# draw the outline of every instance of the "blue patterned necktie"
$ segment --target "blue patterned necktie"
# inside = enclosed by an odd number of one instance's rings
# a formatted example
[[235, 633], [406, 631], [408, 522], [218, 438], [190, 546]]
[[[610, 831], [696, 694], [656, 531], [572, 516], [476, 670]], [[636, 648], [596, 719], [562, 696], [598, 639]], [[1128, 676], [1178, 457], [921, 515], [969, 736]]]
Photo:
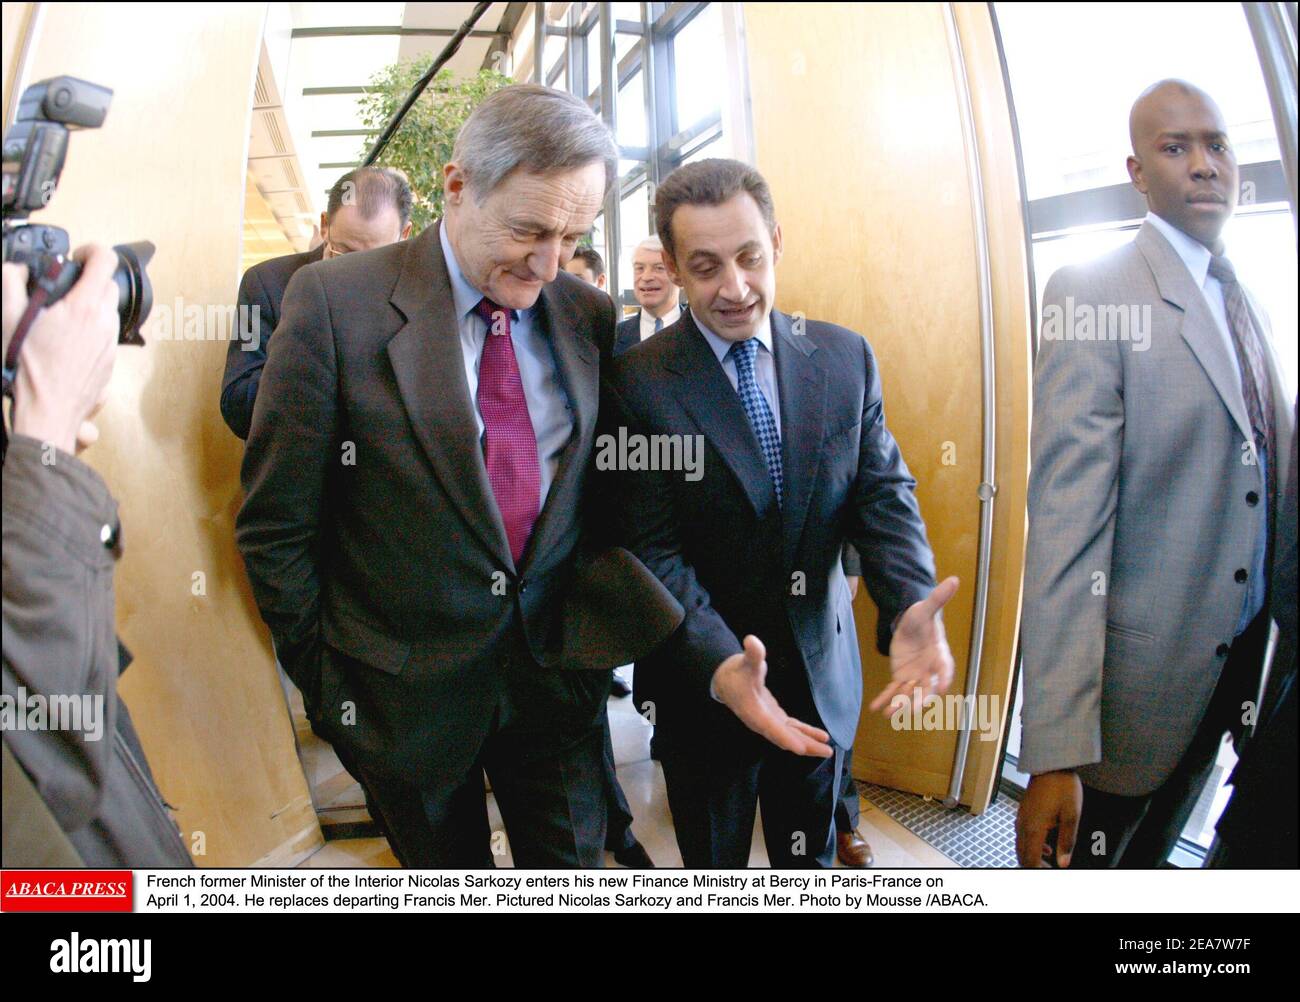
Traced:
[[656, 317], [654, 325], [654, 333], [658, 333], [663, 327], [663, 322], [662, 318]]
[[752, 428], [761, 447], [775, 490], [778, 505], [782, 503], [783, 487], [783, 476], [780, 439], [772, 412], [756, 383], [754, 371], [755, 358], [759, 344], [757, 338], [752, 337], [743, 341], [733, 343], [727, 354], [734, 360], [737, 373], [737, 391]]

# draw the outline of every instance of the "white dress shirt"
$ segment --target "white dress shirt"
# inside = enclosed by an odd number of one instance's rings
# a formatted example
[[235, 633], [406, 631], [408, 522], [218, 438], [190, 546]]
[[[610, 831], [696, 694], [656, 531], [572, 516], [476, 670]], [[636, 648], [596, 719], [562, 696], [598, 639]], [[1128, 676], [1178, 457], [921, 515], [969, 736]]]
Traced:
[[[640, 322], [640, 339], [643, 341], [655, 333], [656, 317], [643, 307], [639, 312]], [[681, 312], [680, 305], [674, 304], [671, 310], [662, 317], [661, 329], [669, 326], [674, 323], [680, 318]]]
[[[538, 328], [535, 308], [515, 311], [516, 318], [511, 321], [511, 335], [531, 423], [537, 441], [540, 473], [539, 512], [544, 507], [549, 489], [558, 468], [560, 455], [571, 437], [574, 421], [570, 403], [559, 376], [549, 340]], [[478, 371], [487, 334], [487, 324], [474, 311], [484, 294], [470, 283], [461, 271], [444, 224], [439, 226], [439, 235], [451, 283], [468, 388], [481, 445], [485, 428], [477, 403]]]

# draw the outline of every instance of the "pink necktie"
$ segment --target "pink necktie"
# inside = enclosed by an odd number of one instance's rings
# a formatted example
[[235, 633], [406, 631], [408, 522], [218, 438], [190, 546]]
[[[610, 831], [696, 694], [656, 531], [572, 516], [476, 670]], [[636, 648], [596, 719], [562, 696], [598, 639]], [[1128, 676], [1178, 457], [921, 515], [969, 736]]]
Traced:
[[528, 409], [511, 335], [511, 313], [484, 297], [474, 309], [488, 327], [479, 367], [477, 405], [484, 422], [484, 456], [489, 481], [506, 530], [512, 556], [517, 568], [539, 513], [540, 473], [537, 444]]

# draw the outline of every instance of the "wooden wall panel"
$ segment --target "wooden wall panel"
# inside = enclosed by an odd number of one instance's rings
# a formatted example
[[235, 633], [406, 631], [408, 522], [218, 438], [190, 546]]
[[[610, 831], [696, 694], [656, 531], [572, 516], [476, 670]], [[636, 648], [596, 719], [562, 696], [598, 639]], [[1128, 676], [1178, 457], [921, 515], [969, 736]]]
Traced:
[[[747, 3], [744, 8], [758, 165], [772, 186], [787, 251], [778, 270], [778, 307], [848, 326], [869, 338], [881, 366], [887, 420], [918, 483], [918, 495], [942, 577], [956, 573], [963, 583], [945, 618], [958, 670], [952, 692], [962, 692], [971, 632], [979, 524], [976, 491], [981, 479], [981, 368], [978, 290], [970, 182], [944, 4], [773, 4]], [[945, 794], [956, 745], [956, 732], [899, 731], [865, 709], [854, 756], [854, 774], [880, 784], [938, 796]], [[1006, 687], [1018, 613], [1019, 554], [994, 548], [1000, 577], [989, 619], [1000, 633], [984, 660], [988, 683]], [[876, 610], [863, 590], [855, 604], [868, 700], [888, 682], [888, 661], [874, 650]], [[1007, 397], [1004, 428], [1027, 423], [1027, 396]], [[999, 279], [1026, 288], [1014, 262], [998, 269]], [[963, 797], [981, 810], [985, 796]], [[1023, 536], [1023, 490], [1017, 515]], [[1015, 184], [1014, 169], [997, 183]], [[988, 757], [986, 744], [971, 760]], [[1025, 334], [1008, 326], [1007, 337]]]
[[7, 111], [9, 98], [18, 69], [18, 65], [22, 45], [28, 36], [34, 4], [26, 2], [7, 2], [2, 4], [2, 31], [0, 31], [0, 57], [3, 61], [2, 90], [0, 94], [0, 107]]
[[[156, 299], [144, 349], [120, 348], [109, 403], [100, 416], [101, 440], [82, 457], [104, 474], [121, 505], [125, 554], [116, 573], [119, 631], [136, 660], [121, 684], [157, 778], [188, 840], [205, 848], [196, 863], [223, 866], [293, 861], [321, 843], [266, 635], [256, 611], [233, 537], [233, 519], [241, 500], [238, 471], [242, 447], [221, 421], [217, 402], [230, 328], [207, 310], [234, 304], [240, 273], [240, 244], [253, 82], [266, 4], [68, 4], [44, 4], [29, 82], [64, 73], [111, 87], [115, 93], [104, 128], [74, 133], [60, 189], [38, 219], [66, 227], [76, 243], [151, 239], [159, 249], [149, 269]], [[201, 340], [167, 339], [161, 334], [164, 315], [198, 308], [204, 316]]]

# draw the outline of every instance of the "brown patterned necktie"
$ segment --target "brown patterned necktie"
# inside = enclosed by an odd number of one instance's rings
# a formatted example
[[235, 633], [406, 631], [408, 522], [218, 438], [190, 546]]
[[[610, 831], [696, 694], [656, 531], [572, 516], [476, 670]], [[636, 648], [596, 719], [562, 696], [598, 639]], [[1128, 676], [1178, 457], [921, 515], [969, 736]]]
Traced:
[[1242, 392], [1257, 448], [1262, 447], [1266, 457], [1268, 480], [1271, 485], [1276, 464], [1273, 412], [1273, 397], [1266, 364], [1261, 332], [1257, 329], [1247, 305], [1244, 292], [1230, 261], [1221, 254], [1211, 257], [1208, 273], [1221, 282], [1229, 327], [1239, 367]]

